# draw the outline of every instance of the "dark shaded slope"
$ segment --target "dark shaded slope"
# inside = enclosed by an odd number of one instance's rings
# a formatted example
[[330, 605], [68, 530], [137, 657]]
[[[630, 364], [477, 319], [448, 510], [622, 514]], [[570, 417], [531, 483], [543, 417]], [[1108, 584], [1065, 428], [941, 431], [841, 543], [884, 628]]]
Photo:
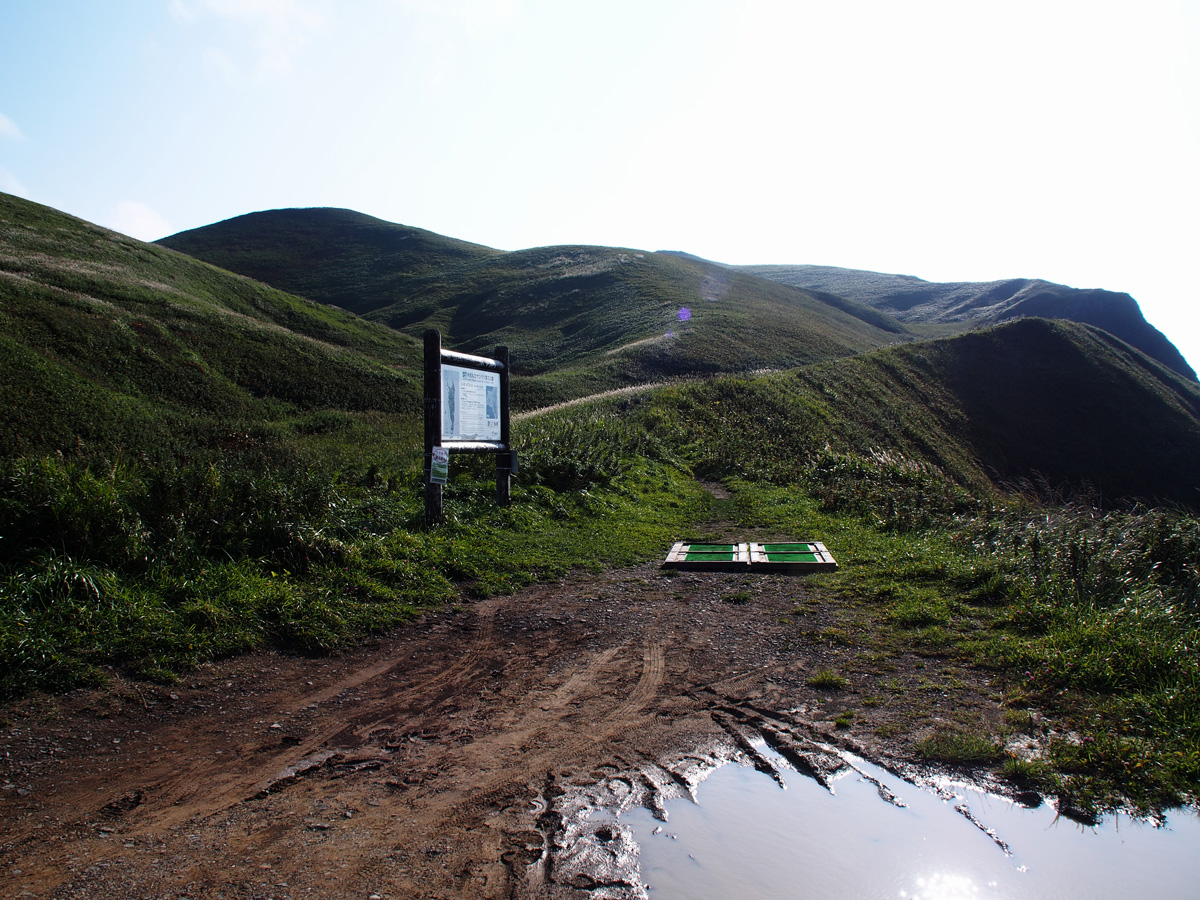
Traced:
[[957, 398], [966, 419], [966, 438], [976, 457], [1002, 480], [1024, 478], [1038, 472], [1053, 484], [1089, 484], [1108, 497], [1167, 498], [1200, 508], [1200, 388], [1097, 328], [1030, 319], [931, 346], [927, 355]]
[[337, 310], [278, 291], [175, 252], [123, 236], [37, 204], [0, 193], [0, 454], [59, 449], [168, 457], [200, 442], [219, 452], [225, 446], [253, 444], [247, 425], [314, 410], [399, 413], [416, 423], [419, 415], [419, 351], [410, 339]]
[[442, 236], [428, 231], [392, 223], [349, 210], [332, 208], [270, 210], [248, 214], [163, 238], [157, 243], [288, 292], [363, 315], [391, 303], [406, 292], [404, 280], [416, 275], [448, 270], [464, 263], [497, 255], [500, 251]]
[[992, 324], [1021, 317], [1064, 319], [1098, 326], [1194, 381], [1196, 374], [1169, 340], [1145, 320], [1135, 300], [1128, 294], [1095, 289], [1078, 289], [1035, 279], [1014, 279], [982, 283], [935, 283], [907, 276], [821, 266], [757, 265], [737, 268], [807, 290], [827, 292], [853, 299], [908, 323], [955, 323], [969, 326]]
[[1027, 319], [951, 338], [911, 344], [755, 379], [726, 379], [674, 389], [656, 401], [668, 417], [716, 448], [704, 465], [713, 475], [734, 474], [746, 459], [759, 460], [743, 474], [789, 480], [802, 477], [823, 448], [881, 458], [889, 465], [932, 463], [963, 485], [979, 490], [1029, 479], [1068, 489], [1088, 486], [1111, 498], [1166, 499], [1200, 509], [1200, 388], [1103, 331], [1076, 323]]

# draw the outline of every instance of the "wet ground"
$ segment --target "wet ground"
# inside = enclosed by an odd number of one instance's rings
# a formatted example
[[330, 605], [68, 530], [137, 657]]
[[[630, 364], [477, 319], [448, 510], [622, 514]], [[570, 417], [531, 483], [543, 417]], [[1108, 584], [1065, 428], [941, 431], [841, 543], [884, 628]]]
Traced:
[[615, 821], [639, 847], [638, 875], [653, 900], [724, 900], [735, 896], [766, 900], [843, 897], [907, 900], [1040, 900], [1067, 897], [1114, 900], [1146, 895], [1171, 900], [1194, 898], [1200, 874], [1200, 819], [1193, 810], [1175, 810], [1153, 821], [1114, 814], [1088, 825], [1061, 815], [1050, 802], [1033, 807], [979, 789], [977, 785], [939, 777], [916, 785], [842, 750], [845, 768], [824, 786], [797, 769], [763, 743], [753, 757], [768, 774], [745, 763], [722, 765], [696, 786], [693, 798], [669, 801], [659, 815], [634, 805]]
[[[597, 805], [655, 808], [689, 791], [698, 773], [765, 740], [795, 767], [823, 779], [838, 773], [838, 749], [893, 767], [907, 764], [911, 745], [943, 720], [962, 721], [965, 710], [985, 725], [999, 716], [999, 691], [965, 671], [930, 692], [928, 673], [940, 663], [921, 656], [890, 655], [884, 668], [868, 653], [827, 637], [839, 622], [839, 609], [801, 576], [662, 572], [655, 563], [596, 575], [584, 573], [507, 597], [466, 603], [341, 657], [314, 659], [258, 654], [204, 667], [174, 688], [115, 682], [104, 690], [30, 700], [4, 710], [0, 736], [0, 896], [116, 898], [515, 898], [640, 896], [638, 879], [621, 875], [626, 833], [588, 814]], [[805, 683], [825, 667], [846, 674], [846, 688], [832, 693]], [[885, 704], [863, 705], [885, 678], [894, 699]], [[833, 721], [847, 707], [856, 710], [849, 728]]]

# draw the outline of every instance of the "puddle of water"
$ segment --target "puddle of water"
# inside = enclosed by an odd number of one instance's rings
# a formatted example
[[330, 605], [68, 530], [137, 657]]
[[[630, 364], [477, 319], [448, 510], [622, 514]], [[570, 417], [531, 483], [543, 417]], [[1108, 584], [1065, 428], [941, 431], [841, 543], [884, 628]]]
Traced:
[[[855, 758], [854, 765], [890, 788], [905, 808], [883, 801], [876, 786], [854, 770], [833, 783], [835, 794], [788, 768], [786, 762], [763, 749], [786, 778], [786, 791], [769, 777], [749, 767], [725, 764], [698, 787], [696, 804], [680, 799], [667, 803], [669, 822], [658, 822], [644, 809], [631, 810], [620, 816], [641, 846], [641, 880], [649, 884], [651, 900], [726, 900], [732, 896], [770, 900], [840, 897], [886, 900], [1040, 900], [1084, 897], [1099, 900], [1144, 896], [1193, 899], [1200, 890], [1200, 817], [1178, 810], [1162, 829], [1127, 817], [1110, 818], [1091, 828], [1060, 817], [1047, 805], [1032, 810], [995, 796], [953, 784], [955, 799], [949, 801]], [[975, 822], [955, 810], [965, 803]], [[1009, 851], [985, 832], [989, 828]]]

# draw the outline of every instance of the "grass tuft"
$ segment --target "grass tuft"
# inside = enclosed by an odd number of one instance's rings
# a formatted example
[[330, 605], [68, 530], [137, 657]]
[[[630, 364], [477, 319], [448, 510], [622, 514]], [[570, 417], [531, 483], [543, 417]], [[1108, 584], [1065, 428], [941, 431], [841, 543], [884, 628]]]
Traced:
[[847, 684], [846, 678], [834, 672], [830, 669], [826, 668], [811, 676], [805, 682], [808, 686], [823, 690], [841, 690], [845, 688]]
[[932, 734], [918, 743], [915, 749], [920, 756], [927, 760], [952, 765], [986, 765], [998, 761], [1002, 755], [1002, 747], [995, 741], [976, 734], [938, 728]]

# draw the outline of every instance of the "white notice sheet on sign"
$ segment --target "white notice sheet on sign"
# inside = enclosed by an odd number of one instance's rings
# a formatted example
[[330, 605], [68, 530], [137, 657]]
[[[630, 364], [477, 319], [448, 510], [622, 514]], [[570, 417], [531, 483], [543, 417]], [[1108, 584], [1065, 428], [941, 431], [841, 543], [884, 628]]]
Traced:
[[442, 365], [442, 440], [479, 441], [500, 441], [500, 373]]

